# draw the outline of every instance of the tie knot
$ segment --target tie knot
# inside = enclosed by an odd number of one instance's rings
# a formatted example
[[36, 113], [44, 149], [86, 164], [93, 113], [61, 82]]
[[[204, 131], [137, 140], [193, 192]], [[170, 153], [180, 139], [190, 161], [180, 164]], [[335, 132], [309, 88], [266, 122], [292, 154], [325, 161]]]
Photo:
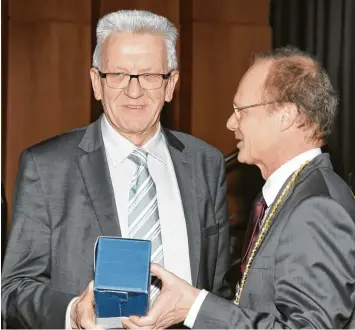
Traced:
[[137, 166], [147, 166], [147, 158], [148, 154], [144, 149], [138, 148], [134, 150], [133, 151], [127, 158], [134, 162]]
[[257, 197], [256, 198], [255, 202], [256, 204], [261, 206], [264, 207], [266, 206], [266, 202], [264, 198], [262, 193], [259, 193]]
[[259, 193], [255, 199], [254, 202], [253, 207], [253, 211], [254, 215], [253, 216], [253, 223], [258, 223], [261, 218], [263, 217], [266, 207], [266, 202], [264, 198], [262, 193]]

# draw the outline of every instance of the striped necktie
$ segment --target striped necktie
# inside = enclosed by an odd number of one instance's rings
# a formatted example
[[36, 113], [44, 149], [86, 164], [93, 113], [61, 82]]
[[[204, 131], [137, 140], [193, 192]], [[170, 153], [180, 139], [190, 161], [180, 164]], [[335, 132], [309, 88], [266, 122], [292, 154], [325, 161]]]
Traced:
[[[128, 219], [129, 238], [149, 240], [152, 242], [151, 257], [151, 262], [164, 266], [163, 250], [159, 217], [156, 188], [155, 184], [149, 172], [147, 165], [147, 159], [148, 155], [146, 151], [142, 149], [135, 149], [129, 156], [128, 158], [135, 163], [137, 167], [131, 182], [129, 196]], [[153, 276], [150, 291], [150, 298], [151, 304], [156, 298], [160, 294], [161, 282], [158, 278], [154, 277]]]

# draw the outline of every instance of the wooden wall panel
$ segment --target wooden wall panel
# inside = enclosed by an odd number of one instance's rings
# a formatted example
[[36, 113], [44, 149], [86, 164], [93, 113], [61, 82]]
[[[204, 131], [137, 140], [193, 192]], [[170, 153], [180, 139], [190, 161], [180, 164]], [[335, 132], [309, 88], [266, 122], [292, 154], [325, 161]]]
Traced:
[[192, 105], [192, 134], [206, 141], [220, 149], [225, 154], [230, 153], [235, 147], [234, 135], [226, 129], [226, 122], [233, 110], [232, 106], [233, 100], [239, 81], [249, 66], [253, 53], [268, 50], [270, 46], [269, 29], [261, 26], [252, 26], [202, 23], [196, 22], [193, 28], [193, 44], [194, 48], [193, 67], [193, 79], [192, 88], [193, 92]]
[[89, 0], [10, 0], [10, 6], [9, 11], [11, 20], [30, 21], [36, 22], [40, 20], [58, 21], [65, 22], [63, 21], [90, 24], [91, 4]]
[[8, 105], [6, 111], [6, 129], [5, 166], [6, 176], [5, 181], [7, 198], [11, 207], [12, 193], [17, 171], [20, 152], [29, 146], [55, 135], [90, 123], [90, 79], [89, 75], [91, 51], [90, 46], [90, 3], [85, 0], [68, 1], [12, 0], [10, 4], [8, 57]]
[[179, 24], [179, 1], [183, 1], [181, 0], [123, 0], [101, 0], [101, 14], [126, 9], [146, 10], [151, 11], [157, 14], [165, 16], [171, 20], [175, 24]]
[[220, 0], [216, 1], [210, 0], [193, 0], [193, 17], [194, 21], [220, 22], [221, 23], [235, 23], [239, 25], [260, 25], [267, 26], [268, 24], [269, 0]]
[[[230, 154], [236, 148], [234, 134], [226, 129], [226, 121], [233, 112], [232, 103], [239, 81], [248, 68], [254, 53], [266, 51], [271, 48], [271, 32], [268, 25], [269, 9], [269, 0], [221, 0], [217, 1], [207, 0], [193, 0], [192, 13], [180, 13], [187, 16], [186, 22], [191, 23], [192, 37], [191, 45], [192, 49], [191, 88], [189, 96], [191, 100], [190, 117], [190, 132], [194, 135], [217, 147], [226, 155]], [[238, 255], [244, 233], [242, 226], [246, 223], [252, 198], [260, 187], [261, 177], [254, 167], [238, 165], [227, 174], [228, 188], [227, 196], [231, 223], [241, 230], [239, 234], [232, 234], [237, 236], [236, 255]], [[182, 61], [189, 60], [181, 57]]]
[[[5, 163], [5, 149], [7, 137], [6, 135], [7, 101], [7, 88], [8, 80], [7, 82], [8, 72], [8, 26], [9, 0], [2, 0], [1, 3], [1, 67], [1, 177], [2, 191], [3, 191], [6, 178]], [[2, 226], [3, 228], [4, 220], [5, 219], [1, 219]]]

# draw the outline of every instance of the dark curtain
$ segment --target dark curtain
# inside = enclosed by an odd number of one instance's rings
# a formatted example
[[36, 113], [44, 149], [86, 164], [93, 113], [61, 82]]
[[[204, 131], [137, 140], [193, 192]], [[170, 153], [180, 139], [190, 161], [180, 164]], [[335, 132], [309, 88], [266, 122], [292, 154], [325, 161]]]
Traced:
[[272, 43], [274, 48], [289, 45], [295, 46], [314, 55], [323, 65], [330, 76], [333, 86], [337, 90], [340, 100], [338, 114], [333, 132], [325, 149], [330, 152], [333, 164], [337, 173], [345, 179], [350, 185], [354, 184], [355, 168], [355, 50], [355, 0], [271, 0], [270, 7], [270, 23], [272, 30]]

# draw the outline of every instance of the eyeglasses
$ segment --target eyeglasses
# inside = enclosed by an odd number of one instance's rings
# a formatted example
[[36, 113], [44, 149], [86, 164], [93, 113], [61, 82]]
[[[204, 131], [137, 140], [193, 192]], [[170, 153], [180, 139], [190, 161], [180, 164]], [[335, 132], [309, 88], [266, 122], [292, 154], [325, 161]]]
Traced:
[[132, 78], [136, 78], [140, 84], [141, 88], [148, 90], [158, 89], [162, 87], [163, 80], [169, 79], [171, 75], [171, 72], [165, 74], [147, 73], [135, 75], [126, 73], [119, 72], [115, 73], [104, 73], [97, 69], [100, 77], [106, 80], [107, 86], [114, 89], [125, 89], [129, 84]]
[[240, 107], [237, 107], [237, 106], [233, 104], [233, 108], [235, 113], [239, 113], [241, 111], [245, 109], [252, 108], [260, 106], [267, 105], [279, 102], [277, 101], [270, 101], [272, 102], [259, 103], [251, 105], [244, 106]]

